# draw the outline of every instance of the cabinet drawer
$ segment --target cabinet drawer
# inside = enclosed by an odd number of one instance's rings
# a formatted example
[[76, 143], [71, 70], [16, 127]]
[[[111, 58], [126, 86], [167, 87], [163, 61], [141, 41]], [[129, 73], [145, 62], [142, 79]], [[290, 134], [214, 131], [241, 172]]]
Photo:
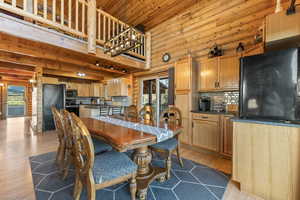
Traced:
[[193, 119], [197, 119], [201, 120], [212, 121], [218, 122], [220, 117], [219, 115], [211, 114], [203, 114], [193, 113]]

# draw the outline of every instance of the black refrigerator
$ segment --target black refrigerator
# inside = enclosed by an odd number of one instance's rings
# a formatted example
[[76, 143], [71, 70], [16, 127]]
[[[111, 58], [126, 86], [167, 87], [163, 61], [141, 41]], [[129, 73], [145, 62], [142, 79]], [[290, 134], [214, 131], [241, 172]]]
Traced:
[[55, 127], [52, 114], [51, 107], [54, 106], [58, 109], [64, 109], [65, 107], [65, 85], [61, 84], [60, 85], [54, 84], [43, 84], [43, 131], [55, 130]]
[[240, 117], [245, 118], [260, 119], [280, 121], [296, 121], [300, 120], [300, 90], [299, 56], [300, 52], [298, 48], [293, 48], [277, 51], [272, 51], [264, 54], [241, 58], [240, 109]]

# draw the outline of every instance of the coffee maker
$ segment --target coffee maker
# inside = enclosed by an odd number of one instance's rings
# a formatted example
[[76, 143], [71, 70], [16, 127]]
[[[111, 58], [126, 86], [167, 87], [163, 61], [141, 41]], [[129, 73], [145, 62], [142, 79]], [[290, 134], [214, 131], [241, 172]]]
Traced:
[[202, 111], [210, 111], [211, 109], [211, 98], [209, 97], [199, 97], [199, 110]]

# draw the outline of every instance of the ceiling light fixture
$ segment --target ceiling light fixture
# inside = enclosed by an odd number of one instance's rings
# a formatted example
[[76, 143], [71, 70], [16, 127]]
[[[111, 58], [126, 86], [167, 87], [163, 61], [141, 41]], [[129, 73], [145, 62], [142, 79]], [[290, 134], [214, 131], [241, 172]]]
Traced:
[[100, 66], [100, 64], [97, 60], [95, 65], [98, 67]]
[[81, 72], [77, 72], [77, 76], [81, 77], [85, 77], [86, 75], [86, 74]]
[[142, 33], [136, 29], [132, 27], [127, 28], [127, 29], [116, 36], [108, 40], [104, 43], [104, 53], [110, 54], [112, 57], [117, 56], [124, 53], [129, 51], [142, 45], [143, 44], [142, 39]]

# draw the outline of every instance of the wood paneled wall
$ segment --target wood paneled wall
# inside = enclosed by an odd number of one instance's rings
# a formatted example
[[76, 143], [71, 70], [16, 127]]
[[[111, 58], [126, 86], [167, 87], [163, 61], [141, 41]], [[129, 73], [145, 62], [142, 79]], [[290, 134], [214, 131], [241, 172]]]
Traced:
[[[275, 0], [202, 0], [185, 11], [170, 19], [150, 30], [152, 37], [152, 56], [152, 69], [166, 64], [162, 62], [162, 56], [165, 52], [169, 52], [171, 56], [170, 64], [190, 53], [196, 59], [206, 58], [209, 50], [215, 43], [219, 45], [225, 50], [225, 54], [232, 54], [235, 50], [239, 42], [243, 42], [246, 46], [246, 49], [252, 48], [254, 44], [254, 36], [259, 28], [264, 24], [265, 16], [275, 12]], [[288, 0], [282, 0], [283, 7], [287, 8], [290, 3]], [[300, 1], [296, 0], [298, 4]]]

